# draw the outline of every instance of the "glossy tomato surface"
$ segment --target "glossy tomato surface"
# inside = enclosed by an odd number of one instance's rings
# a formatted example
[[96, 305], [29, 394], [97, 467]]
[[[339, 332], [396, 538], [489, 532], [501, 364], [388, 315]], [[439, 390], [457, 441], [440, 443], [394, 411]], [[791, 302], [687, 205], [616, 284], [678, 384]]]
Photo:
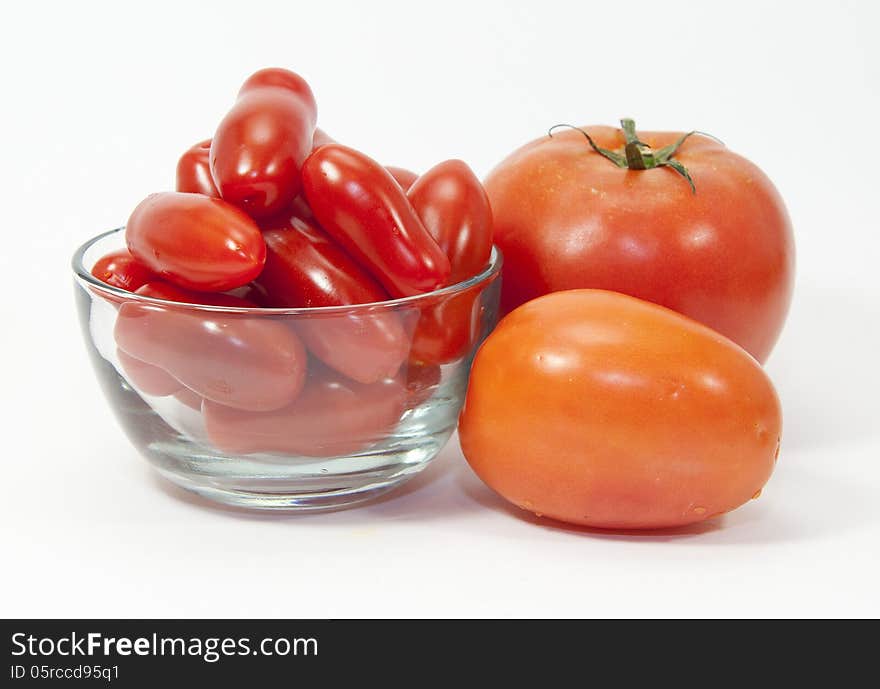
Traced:
[[226, 291], [246, 284], [259, 274], [265, 261], [265, 245], [257, 225], [243, 212], [224, 201], [199, 194], [172, 192], [164, 192], [150, 195], [135, 208], [126, 225], [126, 240], [130, 251], [137, 259], [161, 277], [181, 287], [199, 291]]
[[[268, 305], [282, 307], [328, 307], [380, 302], [388, 298], [381, 286], [329, 239], [320, 229], [296, 216], [265, 225], [264, 238], [267, 245], [266, 266], [256, 282], [264, 291]], [[397, 372], [409, 352], [409, 339], [397, 314], [387, 311], [320, 314], [298, 320], [298, 330], [309, 351], [330, 367], [362, 383], [372, 383]]]
[[[385, 168], [398, 183], [404, 191], [407, 191], [418, 178], [417, 174], [408, 169], [397, 166], [385, 166]], [[338, 142], [321, 129], [316, 127], [313, 138], [313, 150], [324, 145]]]
[[[488, 198], [480, 182], [467, 165], [459, 160], [449, 160], [435, 166], [419, 178], [408, 191], [407, 196], [426, 228], [449, 259], [451, 266], [449, 284], [460, 282], [479, 274], [487, 265], [491, 254], [493, 235], [492, 213]], [[413, 336], [412, 355], [413, 360], [438, 364], [448, 363], [461, 357], [469, 351], [479, 333], [479, 290], [472, 290], [436, 301], [432, 306], [424, 308]]]
[[133, 292], [146, 283], [157, 278], [156, 274], [143, 263], [137, 259], [125, 248], [108, 254], [97, 260], [90, 273], [99, 280], [114, 287]]
[[186, 307], [153, 305], [132, 301], [123, 304], [119, 311], [114, 333], [117, 346], [128, 355], [162, 369], [202, 397], [238, 409], [266, 411], [286, 406], [296, 398], [304, 383], [307, 361], [304, 347], [292, 329], [281, 323], [248, 316], [198, 310]]
[[210, 155], [211, 139], [207, 139], [194, 145], [183, 154], [178, 162], [176, 170], [176, 192], [198, 193], [213, 197], [219, 198], [220, 194], [213, 180], [210, 167]]
[[596, 290], [574, 290], [551, 294], [532, 301], [506, 316], [481, 347], [475, 359], [459, 429], [462, 450], [475, 473], [499, 494], [525, 510], [571, 523], [602, 528], [660, 528], [692, 523], [732, 510], [758, 494], [774, 468], [780, 442], [781, 412], [775, 391], [759, 364], [740, 347], [707, 327], [663, 307], [620, 294]]
[[[689, 137], [675, 157], [688, 169], [697, 190], [693, 194], [686, 180], [667, 167], [645, 170], [622, 169], [592, 150], [579, 131], [561, 131], [534, 141], [517, 150], [493, 170], [485, 181], [495, 217], [495, 241], [505, 256], [502, 309], [505, 313], [530, 299], [552, 291], [579, 288], [598, 288], [627, 293], [671, 308], [722, 332], [763, 362], [772, 350], [783, 325], [791, 298], [794, 273], [794, 247], [791, 223], [780, 195], [759, 167], [702, 134]], [[616, 150], [625, 143], [621, 130], [609, 127], [584, 127], [600, 147]], [[681, 135], [673, 132], [638, 132], [639, 138], [655, 149], [674, 143]]]
[[351, 256], [369, 271], [392, 297], [410, 296], [437, 288], [447, 280], [450, 272], [449, 261], [419, 219], [400, 186], [385, 168], [362, 153], [338, 144], [327, 144], [315, 150], [303, 166], [303, 185], [307, 201], [322, 228]]
[[256, 88], [243, 94], [221, 122], [214, 136], [210, 152], [212, 176], [223, 199], [241, 208], [254, 218], [268, 217], [285, 209], [299, 193], [301, 186], [301, 165], [312, 149], [314, 125], [310, 111], [301, 99], [281, 88]]
[[301, 100], [310, 116], [313, 126], [317, 119], [317, 107], [314, 95], [309, 85], [303, 77], [289, 70], [281, 68], [264, 68], [251, 75], [240, 88], [238, 96], [240, 98], [251, 91], [264, 88], [280, 88], [295, 96]]
[[449, 284], [465, 280], [481, 272], [488, 264], [493, 242], [493, 219], [491, 206], [485, 190], [479, 180], [465, 163], [459, 160], [449, 160], [436, 165], [420, 177], [409, 189], [407, 196], [428, 231], [446, 255], [451, 265]]
[[202, 408], [209, 439], [219, 450], [230, 453], [278, 452], [318, 457], [342, 456], [361, 450], [383, 439], [393, 428], [402, 415], [406, 401], [406, 387], [399, 377], [384, 379], [368, 385], [359, 384], [335, 372], [316, 366], [311, 372], [302, 394], [290, 406], [267, 413], [243, 412], [205, 400]]
[[286, 216], [262, 224], [264, 240], [267, 246], [266, 264], [256, 283], [263, 287], [273, 306], [302, 307], [317, 307], [379, 302], [389, 299], [387, 294], [375, 280], [346, 254], [315, 224], [296, 216]]

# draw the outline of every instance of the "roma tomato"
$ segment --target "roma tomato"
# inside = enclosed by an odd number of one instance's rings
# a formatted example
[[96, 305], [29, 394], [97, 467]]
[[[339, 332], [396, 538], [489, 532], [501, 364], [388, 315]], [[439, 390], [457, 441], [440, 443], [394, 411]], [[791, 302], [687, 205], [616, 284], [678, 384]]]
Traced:
[[[480, 182], [466, 164], [458, 160], [450, 160], [439, 164], [424, 174], [409, 190], [407, 196], [426, 228], [447, 256], [451, 265], [450, 284], [463, 281], [481, 272], [489, 261], [492, 245], [492, 213], [488, 198]], [[434, 306], [423, 309], [413, 337], [412, 356], [415, 360], [440, 364], [458, 359], [469, 351], [479, 333], [479, 291], [471, 291], [443, 299]]]
[[393, 166], [386, 166], [386, 169], [406, 193], [418, 178], [417, 174], [404, 168]]
[[238, 99], [251, 91], [263, 88], [279, 88], [288, 92], [301, 100], [310, 116], [313, 126], [317, 119], [317, 107], [314, 95], [308, 83], [299, 75], [289, 70], [281, 68], [264, 68], [251, 75], [244, 83], [238, 92]]
[[126, 248], [106, 254], [96, 262], [90, 273], [99, 280], [114, 287], [132, 292], [148, 282], [157, 278], [156, 274], [133, 256]]
[[[269, 305], [281, 307], [327, 307], [379, 302], [387, 299], [387, 295], [379, 285], [320, 230], [297, 216], [268, 224], [264, 234], [267, 250], [266, 266], [256, 282], [265, 291]], [[378, 311], [371, 313], [317, 313], [310, 319], [303, 319], [299, 324], [298, 331], [309, 350], [327, 365], [361, 383], [371, 383], [396, 373], [409, 352], [409, 340], [398, 316], [394, 312]]]
[[164, 279], [184, 288], [200, 291], [224, 291], [244, 285], [259, 274], [265, 261], [265, 245], [257, 225], [244, 213], [224, 201], [199, 194], [172, 192], [151, 194], [135, 208], [126, 225], [126, 240], [130, 251], [137, 259]]
[[303, 186], [308, 203], [320, 224], [345, 251], [370, 271], [392, 297], [409, 296], [431, 290], [445, 283], [450, 273], [449, 261], [419, 219], [401, 188], [388, 171], [367, 156], [339, 144], [327, 144], [315, 150], [303, 165]]
[[[407, 191], [418, 178], [417, 174], [405, 168], [394, 166], [385, 166], [386, 169], [398, 183], [404, 191]], [[313, 139], [313, 150], [321, 146], [332, 143], [339, 143], [321, 129], [316, 127]]]
[[155, 396], [168, 396], [179, 392], [184, 386], [175, 378], [160, 368], [139, 360], [129, 355], [117, 347], [117, 356], [127, 379], [136, 389], [145, 394]]
[[307, 362], [304, 347], [292, 330], [281, 323], [241, 315], [207, 312], [185, 307], [152, 305], [131, 301], [123, 304], [119, 312], [114, 332], [117, 346], [127, 354], [139, 360], [161, 368], [202, 397], [238, 409], [266, 411], [286, 406], [296, 398], [304, 383]]
[[503, 497], [525, 510], [571, 523], [604, 528], [660, 528], [696, 522], [732, 510], [758, 494], [774, 468], [780, 442], [781, 414], [777, 395], [759, 364], [740, 347], [716, 332], [673, 311], [625, 295], [597, 290], [576, 290], [553, 293], [529, 302], [508, 315], [482, 346], [475, 359], [459, 429], [462, 451], [478, 476]]
[[337, 371], [360, 383], [368, 384], [396, 374], [409, 352], [409, 338], [395, 313], [378, 311], [374, 313], [356, 314], [315, 314], [311, 319], [298, 323], [298, 330], [303, 341], [314, 356]]
[[304, 219], [296, 216], [285, 216], [263, 224], [263, 237], [267, 247], [267, 255], [265, 267], [255, 282], [265, 290], [272, 306], [285, 307], [314, 307], [335, 306], [386, 301], [388, 297], [379, 284], [346, 254], [333, 243], [325, 233]]
[[437, 165], [420, 177], [409, 189], [407, 196], [428, 231], [448, 258], [451, 265], [450, 284], [465, 280], [481, 272], [489, 261], [493, 240], [493, 222], [492, 211], [487, 194], [479, 180], [465, 163], [459, 160], [448, 160]]
[[[676, 150], [673, 159], [688, 170], [696, 191], [670, 166], [642, 170], [622, 168], [593, 149], [581, 131], [569, 130], [535, 140], [514, 152], [491, 172], [485, 182], [495, 217], [495, 241], [505, 256], [502, 308], [505, 312], [534, 297], [553, 291], [577, 288], [599, 288], [625, 293], [663, 305], [705, 323], [735, 341], [762, 362], [768, 357], [782, 328], [790, 302], [794, 272], [794, 247], [791, 226], [783, 201], [769, 179], [757, 166], [707, 136], [693, 134]], [[622, 155], [628, 139], [622, 130], [609, 127], [585, 127], [595, 144], [614, 156]], [[683, 134], [670, 132], [638, 132], [638, 139], [647, 146], [634, 145], [643, 162], [648, 146], [657, 155], [680, 140]]]
[[254, 218], [265, 218], [284, 210], [299, 193], [301, 186], [301, 166], [311, 150], [314, 125], [311, 112], [302, 99], [282, 88], [256, 88], [245, 91], [220, 124], [213, 139], [210, 153], [212, 175], [223, 199], [241, 208]]
[[319, 457], [348, 455], [377, 443], [393, 429], [404, 411], [406, 400], [406, 389], [400, 377], [387, 378], [368, 385], [358, 384], [340, 374], [315, 366], [301, 395], [287, 407], [268, 413], [244, 412], [205, 400], [202, 409], [209, 440], [221, 451], [232, 453], [277, 452]]
[[219, 198], [220, 194], [213, 180], [210, 167], [210, 149], [212, 140], [208, 139], [194, 145], [183, 154], [178, 162], [176, 170], [176, 192], [199, 193], [208, 196]]

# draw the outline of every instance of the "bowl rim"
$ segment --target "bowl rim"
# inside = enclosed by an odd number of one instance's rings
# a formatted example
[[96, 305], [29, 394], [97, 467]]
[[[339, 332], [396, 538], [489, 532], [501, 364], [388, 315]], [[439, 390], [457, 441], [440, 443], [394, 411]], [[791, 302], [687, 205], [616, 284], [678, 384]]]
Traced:
[[115, 234], [126, 231], [124, 225], [92, 237], [77, 248], [72, 256], [71, 265], [76, 280], [91, 289], [133, 302], [162, 306], [186, 307], [201, 311], [276, 315], [336, 314], [357, 311], [372, 311], [412, 306], [419, 306], [436, 299], [454, 295], [495, 280], [500, 274], [503, 264], [503, 255], [499, 248], [493, 244], [488, 265], [483, 271], [463, 281], [420, 294], [377, 302], [334, 306], [308, 307], [243, 307], [221, 306], [172, 301], [138, 294], [104, 283], [91, 274], [85, 267], [84, 258], [87, 251], [99, 242]]

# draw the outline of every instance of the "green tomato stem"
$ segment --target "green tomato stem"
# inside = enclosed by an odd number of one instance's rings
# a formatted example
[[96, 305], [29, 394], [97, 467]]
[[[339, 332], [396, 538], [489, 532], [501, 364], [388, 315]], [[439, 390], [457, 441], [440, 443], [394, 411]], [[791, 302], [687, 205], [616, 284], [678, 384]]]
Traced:
[[635, 120], [628, 118], [622, 118], [620, 122], [625, 141], [623, 149], [615, 151], [599, 147], [588, 133], [582, 129], [566, 124], [553, 125], [547, 133], [552, 138], [554, 129], [561, 127], [566, 127], [574, 129], [582, 133], [593, 150], [601, 155], [618, 167], [633, 170], [648, 170], [667, 166], [687, 181], [691, 189], [692, 193], [696, 194], [696, 187], [686, 167], [678, 160], [673, 157], [680, 147], [689, 137], [698, 132], [692, 131], [684, 134], [674, 143], [655, 151], [639, 139], [636, 130]]

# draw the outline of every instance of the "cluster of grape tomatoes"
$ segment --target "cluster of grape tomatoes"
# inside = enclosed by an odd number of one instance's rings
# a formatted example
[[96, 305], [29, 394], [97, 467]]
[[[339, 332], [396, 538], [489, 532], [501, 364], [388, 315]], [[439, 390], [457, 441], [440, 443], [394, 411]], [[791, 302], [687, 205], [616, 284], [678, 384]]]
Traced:
[[[127, 248], [96, 261], [91, 274], [111, 286], [168, 303], [120, 299], [114, 334], [121, 364], [132, 383], [147, 395], [173, 395], [202, 412], [211, 441], [221, 450], [232, 452], [276, 451], [329, 456], [354, 450], [349, 441], [375, 435], [397, 421], [411, 394], [439, 376], [439, 366], [466, 356], [477, 338], [479, 295], [474, 291], [436, 300], [408, 315], [399, 309], [316, 309], [314, 319], [259, 318], [239, 307], [316, 308], [374, 304], [422, 294], [469, 279], [487, 268], [492, 248], [492, 212], [482, 184], [463, 161], [445, 160], [420, 176], [403, 169], [386, 167], [359, 151], [335, 142], [317, 127], [317, 103], [306, 81], [291, 71], [273, 68], [259, 71], [246, 80], [212, 138], [189, 148], [178, 161], [176, 191], [151, 194], [134, 209], [125, 228]], [[174, 307], [173, 303], [217, 307], [221, 310]]]

